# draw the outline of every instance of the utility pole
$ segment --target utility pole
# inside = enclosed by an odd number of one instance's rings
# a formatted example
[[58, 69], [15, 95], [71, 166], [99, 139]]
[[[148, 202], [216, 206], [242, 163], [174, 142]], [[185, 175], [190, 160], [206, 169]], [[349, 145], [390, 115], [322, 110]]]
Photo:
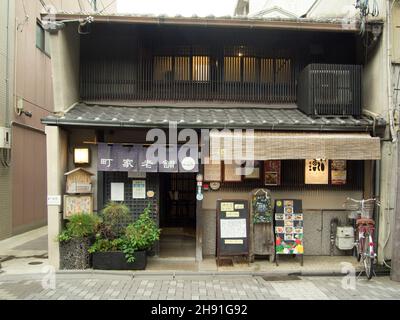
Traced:
[[[397, 185], [396, 208], [394, 216], [394, 225], [393, 242], [392, 246], [391, 275], [391, 279], [395, 281], [400, 281], [400, 209], [399, 211], [400, 205], [400, 181], [399, 177], [400, 169], [400, 161], [398, 161], [397, 168]], [[399, 140], [396, 141], [398, 146], [397, 151], [400, 157], [400, 150], [399, 146], [400, 146]]]

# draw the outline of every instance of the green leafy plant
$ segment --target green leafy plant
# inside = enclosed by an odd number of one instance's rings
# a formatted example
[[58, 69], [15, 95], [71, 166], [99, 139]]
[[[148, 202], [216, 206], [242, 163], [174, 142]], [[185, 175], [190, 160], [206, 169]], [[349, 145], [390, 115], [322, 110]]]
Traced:
[[123, 237], [122, 249], [128, 262], [134, 262], [135, 259], [134, 254], [135, 251], [139, 251], [146, 250], [150, 249], [157, 240], [159, 240], [161, 229], [158, 228], [154, 220], [151, 216], [150, 204], [138, 218], [135, 222], [127, 226], [124, 239]]
[[75, 214], [70, 217], [65, 229], [59, 234], [58, 239], [59, 242], [67, 242], [73, 239], [81, 239], [87, 237], [93, 236], [95, 234], [97, 227], [99, 223], [99, 218], [95, 215], [88, 214], [82, 213], [78, 213], [80, 214]]
[[128, 207], [124, 204], [113, 202], [109, 202], [102, 211], [102, 222], [98, 226], [97, 234], [101, 237], [107, 239], [115, 239], [120, 237], [124, 235], [126, 226], [132, 221], [132, 217], [130, 215], [130, 211]]
[[88, 252], [90, 253], [101, 252], [105, 252], [122, 251], [122, 244], [124, 240], [122, 238], [112, 239], [114, 240], [107, 239], [103, 239], [98, 237], [94, 243], [89, 249]]

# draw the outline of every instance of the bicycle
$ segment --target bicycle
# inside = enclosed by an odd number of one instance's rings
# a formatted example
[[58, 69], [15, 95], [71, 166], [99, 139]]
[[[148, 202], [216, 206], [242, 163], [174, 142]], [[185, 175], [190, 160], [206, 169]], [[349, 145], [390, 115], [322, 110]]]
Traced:
[[356, 219], [355, 226], [355, 247], [357, 259], [358, 262], [362, 261], [367, 279], [370, 280], [374, 273], [374, 268], [376, 257], [374, 238], [375, 222], [372, 217], [375, 205], [380, 205], [376, 199], [358, 200], [347, 197], [347, 201], [353, 202], [353, 206], [349, 206], [349, 211], [353, 214], [353, 218]]

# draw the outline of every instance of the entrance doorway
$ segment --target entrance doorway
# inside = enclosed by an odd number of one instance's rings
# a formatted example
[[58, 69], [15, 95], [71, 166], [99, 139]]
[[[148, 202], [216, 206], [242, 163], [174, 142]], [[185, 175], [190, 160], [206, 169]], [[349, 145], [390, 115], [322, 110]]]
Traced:
[[162, 230], [160, 240], [160, 258], [166, 258], [177, 257], [194, 258], [196, 249], [196, 174], [184, 173], [164, 173], [160, 175], [160, 226]]

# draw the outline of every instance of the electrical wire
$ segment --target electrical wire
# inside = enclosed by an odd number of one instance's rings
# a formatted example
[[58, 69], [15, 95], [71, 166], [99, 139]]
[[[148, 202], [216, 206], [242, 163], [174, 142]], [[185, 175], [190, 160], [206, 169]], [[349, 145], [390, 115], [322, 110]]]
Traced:
[[103, 13], [103, 12], [114, 4], [115, 4], [117, 0], [113, 0], [110, 4], [104, 7], [103, 5], [103, 9], [99, 12], [99, 14]]
[[25, 0], [22, 0], [22, 4], [24, 13], [24, 18], [23, 22], [18, 23], [17, 26], [17, 31], [22, 32], [24, 28], [24, 27], [29, 21], [29, 15], [27, 13], [25, 2]]
[[377, 1], [378, 0], [371, 0], [372, 1], [372, 5], [370, 5], [370, 0], [360, 0], [356, 0], [355, 8], [360, 10], [360, 15], [361, 20], [360, 29], [360, 34], [364, 34], [366, 30], [366, 25], [368, 17], [368, 16], [377, 17], [379, 14], [379, 7]]

